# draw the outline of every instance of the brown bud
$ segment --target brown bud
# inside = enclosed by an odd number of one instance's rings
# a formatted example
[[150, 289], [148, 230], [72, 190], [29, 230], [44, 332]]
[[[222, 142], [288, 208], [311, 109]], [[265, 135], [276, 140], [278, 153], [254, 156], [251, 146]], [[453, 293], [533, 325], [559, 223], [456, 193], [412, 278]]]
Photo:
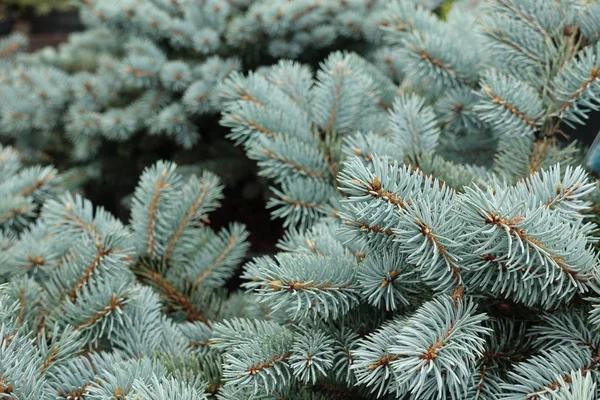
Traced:
[[456, 301], [457, 301], [463, 297], [464, 295], [464, 290], [463, 286], [459, 286], [454, 289], [454, 290], [451, 297]]
[[372, 182], [372, 186], [374, 190], [378, 190], [381, 189], [381, 183], [378, 177], [376, 176], [375, 175]]

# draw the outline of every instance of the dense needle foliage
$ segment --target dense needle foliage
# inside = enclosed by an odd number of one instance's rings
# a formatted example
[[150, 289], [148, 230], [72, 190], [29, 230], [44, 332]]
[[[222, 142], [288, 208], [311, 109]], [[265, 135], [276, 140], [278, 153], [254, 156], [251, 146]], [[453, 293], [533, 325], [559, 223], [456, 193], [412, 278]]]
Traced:
[[[593, 400], [600, 396], [600, 266], [596, 220], [600, 202], [593, 150], [588, 164], [583, 146], [563, 139], [565, 127], [578, 129], [600, 105], [600, 3], [581, 0], [552, 1], [526, 0], [456, 1], [442, 19], [435, 12], [439, 3], [419, 1], [236, 1], [128, 1], [118, 2], [82, 1], [85, 19], [99, 27], [57, 51], [14, 57], [3, 65], [18, 65], [0, 85], [16, 100], [2, 102], [2, 132], [14, 136], [18, 150], [37, 137], [54, 138], [62, 128], [81, 154], [93, 158], [90, 145], [97, 140], [134, 140], [134, 133], [163, 134], [200, 153], [197, 114], [220, 113], [220, 125], [272, 185], [268, 208], [288, 229], [278, 243], [279, 253], [245, 260], [249, 234], [261, 235], [261, 227], [234, 223], [220, 230], [210, 228], [209, 216], [223, 201], [221, 180], [208, 170], [195, 174], [166, 160], [146, 167], [131, 198], [127, 224], [80, 196], [74, 172], [30, 165], [31, 154], [4, 147], [0, 150], [0, 325], [0, 397], [12, 399], [358, 399], [503, 399]], [[60, 72], [75, 59], [70, 52], [108, 27], [128, 37], [128, 41], [95, 41], [90, 51], [96, 72]], [[325, 49], [335, 49], [318, 64], [293, 61]], [[0, 53], [12, 54], [22, 44], [18, 36], [1, 43]], [[244, 66], [253, 58], [284, 58], [248, 71]], [[253, 48], [257, 53], [229, 59], [232, 50]], [[232, 278], [242, 278], [241, 288], [225, 289]], [[132, 101], [118, 107], [112, 102], [122, 96]]]

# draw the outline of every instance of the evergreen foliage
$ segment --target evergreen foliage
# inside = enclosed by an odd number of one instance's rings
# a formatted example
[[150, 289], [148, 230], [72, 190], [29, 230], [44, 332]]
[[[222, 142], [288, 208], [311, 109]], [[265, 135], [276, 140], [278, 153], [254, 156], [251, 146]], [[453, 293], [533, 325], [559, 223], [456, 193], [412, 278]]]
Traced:
[[[199, 143], [205, 121], [221, 109], [221, 104], [214, 91], [215, 86], [231, 72], [242, 70], [242, 60], [247, 65], [255, 65], [281, 56], [311, 59], [308, 50], [326, 49], [344, 42], [350, 44], [368, 41], [364, 17], [383, 10], [384, 1], [350, 2], [337, 0], [235, 1], [217, 0], [197, 2], [185, 1], [122, 1], [80, 0], [78, 4], [82, 18], [88, 29], [81, 33], [72, 34], [68, 42], [57, 50], [46, 48], [32, 55], [20, 54], [23, 38], [17, 35], [6, 39], [0, 44], [0, 58], [11, 67], [2, 71], [0, 90], [2, 94], [0, 130], [3, 135], [14, 138], [16, 146], [22, 151], [58, 149], [65, 155], [79, 162], [90, 159], [99, 152], [103, 141], [125, 142], [141, 132], [168, 137], [187, 150]], [[56, 143], [58, 133], [74, 150], [64, 151], [65, 143]]]
[[[211, 334], [211, 326], [222, 318], [247, 317], [264, 314], [251, 296], [241, 293], [228, 294], [221, 286], [232, 275], [247, 251], [247, 232], [244, 226], [235, 223], [217, 233], [208, 227], [208, 214], [220, 205], [222, 186], [212, 173], [186, 177], [178, 173], [173, 163], [160, 162], [144, 171], [133, 199], [131, 225], [124, 225], [101, 207], [96, 207], [79, 195], [53, 190], [55, 171], [21, 167], [12, 149], [6, 147], [2, 152], [3, 185], [11, 207], [14, 199], [32, 208], [22, 211], [20, 205], [3, 219], [2, 288], [0, 387], [3, 397], [19, 399], [82, 398], [98, 399], [130, 396], [147, 399], [203, 399], [219, 363], [199, 364], [192, 374], [187, 365], [198, 357], [214, 353], [206, 347]], [[39, 218], [35, 218], [44, 199]]]
[[[319, 1], [199, 2], [197, 13], [180, 7], [188, 2], [161, 1], [111, 3], [85, 0], [85, 17], [116, 30], [136, 33], [122, 58], [99, 62], [116, 84], [138, 89], [134, 103], [153, 118], [121, 119], [122, 126], [103, 125], [107, 105], [96, 102], [122, 92], [102, 85], [87, 87], [99, 75], [82, 73], [73, 78], [53, 68], [43, 77], [78, 81], [74, 109], [64, 92], [43, 91], [53, 102], [64, 99], [72, 139], [96, 138], [96, 124], [114, 139], [128, 137], [130, 128], [171, 135], [185, 145], [193, 144], [186, 130], [191, 109], [187, 101], [207, 92], [211, 111], [222, 110], [221, 123], [273, 185], [269, 206], [288, 229], [278, 245], [281, 253], [253, 258], [238, 270], [248, 248], [246, 228], [237, 222], [217, 232], [209, 227], [208, 215], [220, 205], [223, 187], [213, 173], [190, 174], [163, 160], [145, 169], [133, 194], [128, 225], [82, 197], [58, 187], [66, 179], [49, 167], [23, 167], [12, 147], [0, 148], [0, 225], [3, 237], [0, 259], [0, 394], [5, 398], [157, 399], [565, 399], [592, 400], [600, 397], [600, 263], [597, 247], [598, 182], [584, 167], [581, 147], [561, 141], [563, 125], [582, 125], [597, 107], [599, 7], [582, 0], [543, 2], [536, 0], [455, 1], [443, 20], [430, 11], [439, 4], [401, 0], [390, 2]], [[315, 37], [352, 38], [355, 20], [365, 38], [380, 46], [366, 58], [349, 51], [334, 51], [315, 68], [289, 59], [244, 74], [234, 67], [208, 84], [195, 75], [196, 68], [160, 48], [165, 45], [175, 52], [209, 54], [223, 46], [243, 47], [255, 40], [274, 56], [298, 56]], [[244, 291], [227, 291], [224, 284], [240, 274]], [[160, 92], [160, 113], [149, 109]], [[0, 48], [9, 48], [21, 39], [9, 38]], [[200, 61], [199, 71], [214, 63], [212, 58]], [[374, 12], [358, 21], [366, 6]], [[5, 105], [2, 116], [16, 113]]]
[[[599, 395], [590, 383], [597, 379], [597, 297], [599, 269], [594, 225], [588, 217], [596, 186], [581, 166], [582, 154], [575, 142], [565, 146], [559, 139], [563, 125], [584, 124], [590, 111], [597, 109], [594, 97], [595, 41], [588, 25], [595, 6], [583, 2], [551, 3], [499, 1], [469, 9], [467, 2], [457, 2], [443, 22], [426, 9], [407, 1], [394, 1], [380, 17], [381, 41], [401, 59], [387, 78], [355, 53], [332, 53], [313, 75], [304, 66], [286, 61], [241, 77], [234, 73], [222, 86], [221, 95], [227, 101], [221, 124], [231, 128], [230, 137], [245, 148], [249, 157], [257, 160], [261, 173], [274, 181], [272, 211], [291, 229], [279, 245], [285, 253], [247, 263], [244, 276], [262, 304], [301, 324], [316, 319], [335, 340], [346, 340], [345, 353], [350, 362], [332, 365], [326, 381], [362, 397], [482, 399], [567, 398], [574, 395], [591, 399]], [[281, 394], [280, 383], [296, 393], [287, 371], [298, 356], [290, 347], [271, 348], [261, 363], [252, 358], [269, 339], [265, 338], [252, 352], [230, 355], [247, 360], [258, 380], [232, 379], [225, 384], [238, 388], [241, 398]], [[383, 312], [384, 322], [377, 317], [367, 329], [351, 321], [356, 313], [365, 313], [365, 307]], [[319, 393], [319, 384], [307, 385]]]

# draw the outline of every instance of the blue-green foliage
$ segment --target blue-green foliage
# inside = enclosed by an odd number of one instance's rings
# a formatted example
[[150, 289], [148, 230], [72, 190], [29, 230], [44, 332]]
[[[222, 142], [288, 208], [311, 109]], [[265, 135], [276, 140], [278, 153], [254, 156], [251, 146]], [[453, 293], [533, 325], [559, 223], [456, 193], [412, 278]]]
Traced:
[[[577, 0], [554, 2], [499, 0], [480, 5], [458, 0], [443, 21], [433, 11], [438, 2], [269, 1], [205, 1], [189, 9], [181, 1], [119, 2], [84, 1], [85, 19], [116, 31], [135, 33], [116, 62], [99, 59], [97, 72], [71, 75], [74, 106], [59, 92], [26, 91], [16, 69], [13, 86], [36, 97], [52, 97], [68, 114], [66, 132], [85, 149], [99, 134], [119, 139], [146, 127], [151, 134], [167, 134], [190, 147], [198, 139], [190, 118], [223, 108], [221, 123], [274, 186], [270, 206], [288, 229], [278, 244], [281, 253], [253, 258], [237, 271], [247, 249], [248, 231], [238, 223], [216, 232], [208, 227], [207, 215], [220, 205], [222, 186], [210, 172], [186, 177], [171, 162], [158, 162], [145, 170], [133, 195], [130, 224], [124, 224], [80, 196], [55, 189], [55, 170], [37, 167], [22, 168], [13, 149], [2, 148], [0, 190], [6, 203], [1, 214], [0, 291], [0, 391], [16, 399], [67, 397], [165, 399], [551, 399], [594, 400], [599, 394], [600, 262], [596, 246], [597, 181], [583, 169], [577, 144], [563, 145], [558, 139], [563, 123], [581, 124], [596, 107], [597, 5]], [[288, 59], [242, 74], [235, 61], [207, 57], [218, 49], [254, 45], [272, 55], [298, 55], [318, 40], [314, 47], [330, 45], [334, 39], [363, 37], [380, 46], [365, 59], [353, 52], [335, 51], [314, 69]], [[137, 116], [126, 119], [122, 108], [107, 109], [106, 101], [117, 93], [136, 94], [126, 109]], [[16, 118], [21, 110], [5, 108], [18, 130], [45, 116], [40, 106], [37, 118]], [[238, 274], [247, 292], [228, 293], [222, 285]], [[102, 86], [98, 70], [111, 77], [112, 86]], [[187, 60], [195, 52], [200, 63]], [[226, 71], [211, 80], [212, 71]], [[10, 107], [26, 107], [17, 100]]]
[[[583, 160], [576, 144], [562, 145], [558, 139], [563, 124], [584, 123], [590, 110], [596, 110], [595, 81], [594, 6], [577, 1], [558, 3], [501, 0], [471, 7], [473, 2], [458, 1], [443, 21], [416, 2], [396, 1], [369, 17], [369, 38], [382, 46], [371, 58], [399, 87], [394, 85], [356, 54], [333, 53], [314, 74], [297, 64], [285, 62], [243, 76], [234, 74], [219, 89], [226, 105], [222, 125], [231, 128], [230, 137], [245, 148], [248, 155], [258, 161], [259, 171], [274, 182], [273, 216], [282, 218], [289, 229], [279, 246], [286, 253], [253, 260], [245, 266], [246, 285], [272, 313], [272, 318], [288, 329], [305, 320], [312, 321], [342, 344], [327, 378], [320, 378], [340, 391], [354, 385], [355, 394], [366, 398], [463, 399], [596, 397], [598, 313], [598, 261], [594, 223], [588, 218], [597, 185], [579, 164]], [[257, 389], [255, 381], [232, 378], [226, 386], [238, 388], [241, 399], [299, 392], [288, 371], [295, 359], [294, 339], [258, 360], [252, 357], [272, 339], [267, 335], [253, 346], [257, 351], [231, 355], [257, 367], [257, 374], [281, 377]], [[362, 334], [350, 322], [356, 313], [385, 312], [385, 317]], [[319, 378], [303, 385], [319, 392]]]
[[144, 171], [134, 197], [131, 225], [124, 225], [109, 213], [77, 195], [57, 192], [61, 176], [37, 167], [22, 168], [16, 152], [10, 148], [2, 148], [2, 175], [6, 198], [22, 199], [32, 206], [30, 212], [7, 217], [2, 227], [6, 242], [0, 256], [3, 267], [0, 274], [2, 311], [0, 318], [1, 392], [15, 399], [53, 399], [57, 395], [100, 399], [112, 396], [138, 396], [144, 399], [205, 399], [207, 386], [214, 381], [214, 363], [198, 367], [195, 373], [184, 373], [184, 361], [195, 355], [215, 353], [207, 350], [206, 343], [212, 335], [211, 324], [223, 318], [237, 316], [257, 316], [258, 305], [241, 293], [230, 296], [221, 288], [243, 258], [248, 247], [246, 229], [238, 223], [216, 233], [206, 225], [208, 214], [219, 206], [222, 188], [217, 177], [209, 173], [184, 179], [172, 163], [160, 162]]
[[[355, 131], [369, 132], [373, 121], [382, 121], [382, 126], [386, 126], [386, 110], [395, 90], [393, 83], [363, 59], [354, 54], [334, 53], [323, 62], [313, 79], [309, 69], [292, 62], [283, 61], [276, 65], [245, 77], [235, 74], [222, 85], [221, 96], [226, 102], [222, 125], [232, 128], [230, 137], [245, 147], [250, 158], [257, 160], [261, 169], [260, 174], [272, 179], [280, 186], [274, 189], [275, 196], [268, 205], [276, 207], [274, 216], [286, 217], [286, 224], [307, 226], [320, 217], [332, 213], [340, 196], [335, 189], [334, 180], [340, 166], [344, 137]], [[388, 132], [375, 132], [374, 141], [381, 135]]]
[[[572, 37], [557, 37], [558, 29], [543, 30], [533, 19], [538, 18], [549, 27], [557, 19], [559, 27], [576, 22], [584, 9], [570, 3], [559, 9], [528, 4], [522, 11], [511, 2], [469, 9], [462, 1], [458, 3], [443, 22], [427, 9], [408, 1], [397, 1], [387, 5], [387, 13], [375, 13], [371, 23], [388, 47], [402, 56], [400, 76], [383, 68], [401, 87], [396, 86], [373, 65], [355, 54], [334, 53], [320, 66], [313, 79], [308, 68], [286, 61], [244, 76], [234, 74], [218, 89], [225, 109], [222, 125], [231, 129], [230, 138], [245, 147], [250, 158], [257, 160], [261, 174], [276, 182], [269, 205], [274, 208], [273, 216], [283, 218], [285, 225], [309, 226], [321, 216], [339, 212], [339, 197], [332, 178], [340, 171], [345, 160], [358, 156], [371, 162], [375, 154], [411, 163], [457, 189], [473, 181], [486, 185], [493, 181], [494, 172], [512, 182], [558, 162], [578, 164], [573, 147], [564, 148], [553, 138], [561, 132], [560, 122], [572, 123], [572, 115], [587, 115], [588, 110], [595, 109], [592, 79], [570, 84], [574, 66], [584, 60], [577, 52], [581, 44]], [[561, 41], [562, 45], [550, 51], [546, 62], [554, 62], [545, 69], [543, 77], [511, 73], [516, 65], [510, 55], [499, 56], [498, 51], [507, 47], [508, 26], [497, 26], [495, 35], [487, 35], [489, 27], [476, 19], [496, 21], [506, 17], [525, 20], [517, 23], [536, 26], [546, 34], [545, 42]], [[581, 49], [593, 63], [581, 70], [594, 68], [592, 46]]]
[[200, 2], [180, 1], [122, 1], [83, 0], [76, 2], [87, 31], [71, 35], [68, 42], [55, 49], [47, 48], [32, 54], [18, 54], [28, 43], [22, 35], [14, 35], [0, 41], [1, 81], [0, 134], [17, 138], [20, 150], [34, 153], [31, 149], [44, 150], [53, 144], [51, 138], [63, 133], [75, 145], [72, 152], [65, 151], [65, 155], [77, 161], [89, 160], [97, 153], [104, 140], [123, 142], [140, 132], [168, 136], [185, 149], [195, 146], [200, 140], [204, 126], [200, 120], [221, 110], [222, 106], [214, 90], [217, 84], [234, 71], [242, 70], [242, 61], [254, 64], [266, 57], [310, 57], [308, 50], [324, 49], [343, 41], [358, 42], [367, 41], [367, 23], [363, 17], [384, 10], [386, 1], [352, 2], [333, 0], [287, 0], [282, 2], [213, 0]]

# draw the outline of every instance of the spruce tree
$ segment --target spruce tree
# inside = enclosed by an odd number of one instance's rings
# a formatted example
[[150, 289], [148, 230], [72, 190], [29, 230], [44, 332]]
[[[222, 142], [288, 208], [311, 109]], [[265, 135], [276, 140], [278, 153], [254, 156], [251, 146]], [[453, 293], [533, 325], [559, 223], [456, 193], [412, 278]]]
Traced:
[[368, 40], [362, 17], [382, 10], [385, 1], [293, 0], [280, 2], [239, 0], [183, 1], [126, 0], [122, 1], [78, 0], [77, 4], [87, 30], [72, 35], [58, 50], [47, 48], [32, 54], [19, 54], [27, 42], [21, 35], [12, 35], [0, 42], [0, 57], [8, 67], [3, 69], [0, 84], [1, 101], [0, 133], [14, 139], [18, 148], [24, 152], [53, 150], [78, 162], [91, 159], [98, 153], [103, 142], [125, 142], [140, 133], [170, 137], [181, 148], [188, 149], [198, 144], [204, 127], [222, 107], [213, 90], [218, 83], [232, 72], [255, 65], [267, 64], [279, 57], [315, 59], [332, 47], [364, 43]]
[[[565, 126], [582, 126], [597, 107], [599, 6], [583, 1], [496, 0], [489, 2], [456, 1], [443, 20], [430, 11], [431, 3], [396, 0], [365, 20], [371, 40], [382, 45], [369, 61], [354, 52], [333, 51], [313, 72], [310, 66], [286, 59], [248, 73], [232, 72], [211, 91], [223, 109], [221, 123], [272, 184], [272, 217], [282, 218], [287, 229], [278, 254], [253, 258], [238, 270], [248, 246], [246, 228], [235, 223], [217, 233], [209, 227], [207, 217], [222, 198], [218, 178], [211, 173], [189, 174], [164, 160], [145, 169], [134, 192], [128, 225], [81, 197], [54, 185], [61, 175], [51, 168], [22, 168], [13, 149], [3, 148], [0, 159], [0, 191], [5, 187], [0, 278], [0, 394], [7, 398], [164, 399], [513, 399], [592, 400], [597, 398], [600, 354], [600, 265], [597, 249], [598, 182], [586, 166], [582, 147], [561, 139]], [[245, 291], [226, 291], [225, 282], [240, 273]], [[90, 2], [97, 17], [113, 8]]]
[[1, 255], [1, 292], [0, 393], [12, 399], [89, 398], [123, 398], [130, 396], [148, 399], [204, 399], [206, 390], [216, 391], [219, 385], [221, 355], [206, 348], [214, 323], [224, 318], [263, 316], [263, 312], [255, 300], [242, 292], [228, 293], [222, 287], [246, 254], [248, 233], [242, 224], [234, 224], [217, 232], [208, 227], [208, 214], [219, 206], [222, 188], [217, 177], [211, 174], [185, 176], [178, 173], [174, 163], [160, 162], [144, 171], [134, 195], [130, 225], [124, 225], [101, 207], [95, 207], [80, 195], [54, 190], [54, 180], [62, 180], [53, 169], [21, 168], [12, 149], [2, 151], [3, 185], [7, 198], [3, 220], [3, 247]]

